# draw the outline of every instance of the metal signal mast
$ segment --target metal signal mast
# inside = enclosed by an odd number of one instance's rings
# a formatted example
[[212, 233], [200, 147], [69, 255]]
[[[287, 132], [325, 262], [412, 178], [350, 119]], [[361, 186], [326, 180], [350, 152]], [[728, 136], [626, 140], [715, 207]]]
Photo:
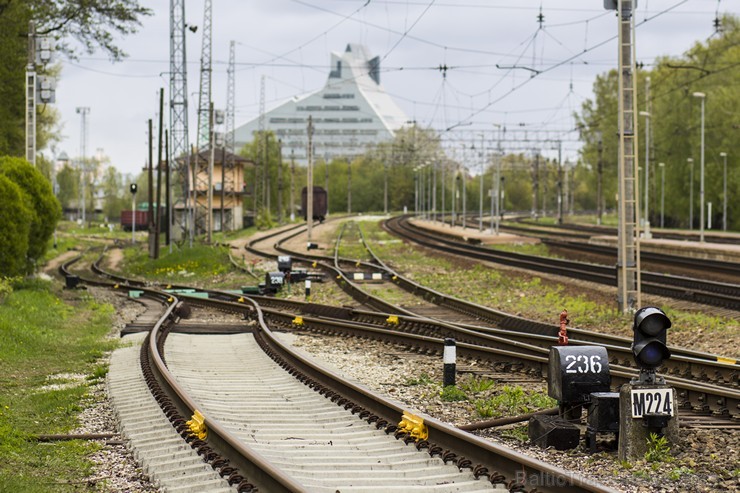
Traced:
[[222, 228], [224, 231], [232, 229], [233, 219], [233, 215], [236, 211], [237, 197], [236, 169], [234, 161], [235, 143], [234, 128], [235, 130], [235, 41], [231, 40], [230, 44], [229, 59], [227, 73], [227, 99], [225, 129], [225, 162], [222, 168], [222, 211], [224, 207], [224, 197], [232, 206], [232, 221], [226, 221], [222, 218]]
[[[200, 64], [200, 88], [199, 93], [197, 149], [195, 161], [195, 186], [196, 194], [200, 191], [208, 190], [211, 179], [209, 175], [210, 165], [210, 159], [206, 158], [201, 159], [204, 151], [212, 146], [212, 123], [213, 125], [211, 86], [212, 74], [212, 46], [211, 42], [212, 24], [212, 0], [204, 0], [204, 17], [202, 29], [202, 46]], [[196, 232], [200, 233], [205, 232], [209, 229], [211, 224], [210, 211], [196, 199], [195, 204], [195, 222]]]
[[637, 168], [638, 163], [635, 55], [634, 32], [634, 6], [632, 0], [617, 0], [619, 26], [618, 41], [618, 103], [619, 117], [618, 124], [619, 146], [619, 202], [618, 255], [618, 307], [624, 313], [634, 312], [641, 307], [641, 287], [639, 231], [638, 215], [639, 215]]
[[193, 206], [188, 199], [189, 188], [189, 157], [187, 87], [186, 47], [185, 40], [185, 0], [170, 0], [170, 141], [173, 170], [173, 181], [182, 185], [182, 193], [175, 203], [175, 208], [179, 205], [183, 212], [178, 219], [181, 233], [192, 232], [190, 228], [192, 217], [186, 208]]

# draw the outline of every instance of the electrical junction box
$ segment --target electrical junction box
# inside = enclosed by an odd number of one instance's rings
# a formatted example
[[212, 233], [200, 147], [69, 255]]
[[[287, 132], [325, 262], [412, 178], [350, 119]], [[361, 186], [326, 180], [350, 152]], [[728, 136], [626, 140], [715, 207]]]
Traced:
[[590, 394], [590, 402], [588, 408], [588, 420], [587, 418], [588, 427], [596, 431], [603, 432], [618, 432], [619, 428], [619, 392], [595, 392]]
[[591, 392], [610, 392], [610, 375], [608, 359], [606, 348], [599, 346], [554, 346], [550, 348], [548, 375], [548, 395], [560, 402], [575, 403], [584, 403], [589, 401]]
[[292, 271], [292, 258], [289, 256], [278, 256], [277, 258], [278, 270], [283, 273]]
[[270, 272], [265, 274], [265, 288], [272, 292], [276, 292], [282, 288], [284, 281], [285, 275], [281, 272]]

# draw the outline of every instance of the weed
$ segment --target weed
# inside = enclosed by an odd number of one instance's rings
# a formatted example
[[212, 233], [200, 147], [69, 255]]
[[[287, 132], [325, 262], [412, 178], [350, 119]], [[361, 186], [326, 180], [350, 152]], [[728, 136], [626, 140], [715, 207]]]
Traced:
[[411, 378], [406, 381], [405, 385], [409, 386], [424, 385], [428, 385], [434, 383], [434, 381], [427, 373], [423, 373], [417, 378]]
[[509, 415], [510, 416], [528, 413], [540, 409], [553, 407], [557, 402], [541, 392], [531, 392], [527, 393], [521, 386], [504, 386], [500, 392], [492, 397], [487, 399], [481, 399], [474, 402], [474, 406], [481, 417], [485, 418]]
[[522, 443], [527, 442], [529, 438], [528, 433], [528, 425], [522, 425], [524, 426], [519, 426], [506, 430], [502, 432], [502, 436], [514, 439]]
[[484, 378], [471, 378], [466, 381], [460, 385], [463, 390], [470, 393], [478, 393], [483, 392], [491, 388], [495, 385], [495, 381], [490, 379]]
[[670, 446], [668, 440], [665, 436], [659, 435], [651, 432], [646, 440], [647, 441], [648, 449], [645, 454], [644, 457], [647, 462], [668, 462], [673, 459], [670, 453]]
[[89, 380], [97, 380], [105, 378], [108, 372], [108, 366], [106, 365], [98, 365], [92, 372], [88, 377]]
[[681, 476], [693, 474], [694, 470], [688, 467], [681, 466], [672, 470], [668, 474], [668, 478], [674, 481], [679, 480]]
[[461, 390], [455, 386], [451, 385], [450, 386], [446, 386], [441, 390], [440, 395], [442, 400], [448, 402], [460, 401], [464, 401], [468, 399], [468, 396]]

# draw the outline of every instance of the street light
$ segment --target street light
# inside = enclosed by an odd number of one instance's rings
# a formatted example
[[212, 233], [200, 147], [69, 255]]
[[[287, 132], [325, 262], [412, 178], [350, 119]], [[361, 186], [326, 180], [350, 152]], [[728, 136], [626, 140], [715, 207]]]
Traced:
[[723, 159], [724, 163], [723, 174], [723, 231], [727, 230], [727, 152], [720, 152], [719, 154]]
[[687, 162], [689, 163], [690, 167], [690, 178], [689, 182], [690, 186], [690, 200], [689, 229], [693, 231], [693, 175], [694, 169], [693, 162], [693, 158], [687, 158]]
[[645, 167], [644, 190], [644, 216], [643, 223], [646, 233], [646, 238], [649, 231], [649, 206], [648, 197], [649, 199], [648, 191], [649, 169], [649, 127], [651, 114], [646, 111], [640, 111], [639, 115], [645, 117], [646, 124], [645, 125]]
[[692, 96], [701, 100], [701, 147], [700, 170], [700, 242], [704, 242], [704, 193], [705, 195], [704, 186], [704, 138], [705, 104], [706, 94], [701, 92], [694, 92]]
[[660, 227], [664, 229], [664, 198], [665, 176], [665, 163], [661, 162], [658, 165], [661, 170], [661, 204]]

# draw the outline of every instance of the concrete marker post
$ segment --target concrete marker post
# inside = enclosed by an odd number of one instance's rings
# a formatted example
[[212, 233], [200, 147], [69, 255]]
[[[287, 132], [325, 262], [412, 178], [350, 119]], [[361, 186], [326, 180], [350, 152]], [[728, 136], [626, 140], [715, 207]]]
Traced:
[[452, 338], [445, 338], [444, 342], [443, 361], [444, 370], [443, 371], [443, 385], [444, 387], [456, 385], [456, 341]]
[[305, 281], [305, 297], [307, 300], [310, 296], [311, 288], [311, 281], [307, 279]]

